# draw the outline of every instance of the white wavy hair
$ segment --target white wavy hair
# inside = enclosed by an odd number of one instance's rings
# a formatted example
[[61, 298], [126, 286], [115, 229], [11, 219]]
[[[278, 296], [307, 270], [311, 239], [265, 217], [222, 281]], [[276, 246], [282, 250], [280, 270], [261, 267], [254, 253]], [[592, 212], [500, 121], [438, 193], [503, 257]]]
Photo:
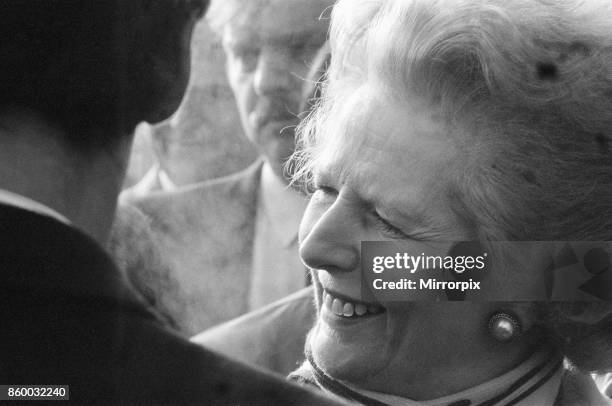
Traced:
[[[308, 182], [321, 151], [328, 144], [334, 120], [344, 106], [347, 81], [375, 80], [397, 100], [416, 97], [442, 110], [450, 135], [459, 139], [464, 155], [448, 192], [456, 203], [455, 210], [476, 229], [480, 240], [612, 240], [612, 4], [605, 1], [543, 0], [340, 0], [333, 10], [330, 35], [332, 59], [319, 104], [299, 129], [299, 149], [291, 162], [298, 167], [295, 182]], [[351, 148], [350, 139], [345, 139], [341, 147]]]

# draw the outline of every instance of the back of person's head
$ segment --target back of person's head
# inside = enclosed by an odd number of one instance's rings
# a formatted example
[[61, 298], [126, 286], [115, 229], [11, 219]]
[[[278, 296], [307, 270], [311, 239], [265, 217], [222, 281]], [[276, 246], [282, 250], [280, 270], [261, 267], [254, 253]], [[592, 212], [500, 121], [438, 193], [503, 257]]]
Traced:
[[157, 121], [164, 119], [175, 110], [181, 99], [188, 78], [189, 66], [189, 45], [184, 30], [190, 30], [195, 20], [207, 6], [207, 1], [182, 0], [154, 2], [138, 0], [30, 0], [26, 1], [0, 0], [0, 13], [2, 20], [0, 27], [0, 112], [15, 108], [34, 111], [61, 128], [69, 144], [80, 149], [110, 144], [131, 133], [135, 125], [142, 120]]

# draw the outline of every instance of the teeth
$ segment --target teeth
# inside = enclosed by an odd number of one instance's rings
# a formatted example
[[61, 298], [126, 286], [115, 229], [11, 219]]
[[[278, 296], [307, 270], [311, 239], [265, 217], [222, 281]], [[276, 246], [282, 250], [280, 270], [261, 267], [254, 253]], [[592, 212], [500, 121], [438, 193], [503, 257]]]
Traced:
[[341, 300], [336, 298], [333, 299], [332, 308], [333, 313], [340, 316], [343, 315], [343, 304]]
[[361, 303], [356, 304], [348, 301], [333, 297], [328, 292], [324, 291], [322, 296], [323, 306], [338, 316], [347, 317], [346, 318], [363, 316], [367, 314], [380, 314], [385, 310], [375, 305], [368, 305]]
[[367, 313], [367, 307], [363, 304], [360, 303], [355, 306], [355, 313], [359, 316], [361, 316]]
[[343, 315], [347, 317], [349, 317], [353, 316], [354, 312], [354, 306], [352, 303], [346, 302], [343, 307]]
[[326, 308], [328, 308], [330, 311], [332, 307], [333, 298], [326, 292], [324, 292], [324, 301]]

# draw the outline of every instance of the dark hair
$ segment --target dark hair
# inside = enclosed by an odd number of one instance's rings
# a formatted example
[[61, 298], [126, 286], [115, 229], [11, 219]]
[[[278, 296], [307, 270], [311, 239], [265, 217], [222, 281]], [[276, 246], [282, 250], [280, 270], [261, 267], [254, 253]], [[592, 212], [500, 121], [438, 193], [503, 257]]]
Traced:
[[[145, 0], [0, 0], [0, 110], [14, 107], [32, 109], [42, 114], [65, 130], [67, 141], [75, 147], [86, 148], [95, 145], [109, 145], [133, 131], [136, 124], [142, 120], [166, 118], [154, 113], [171, 95], [179, 100], [185, 87], [171, 85], [177, 80], [172, 75], [158, 76], [154, 64], [156, 53], [166, 52], [165, 44], [157, 45], [160, 36], [172, 29], [180, 30], [186, 27], [196, 5], [193, 0], [169, 0], [154, 9], [155, 4]], [[162, 21], [165, 26], [157, 27], [146, 18], [168, 11]], [[173, 112], [177, 103], [169, 103], [164, 114]], [[200, 0], [198, 6], [205, 9], [208, 1]], [[180, 65], [172, 74], [180, 71]]]
[[23, 107], [38, 111], [64, 128], [71, 143], [88, 144], [87, 136], [92, 128], [109, 129], [105, 137], [119, 137], [122, 129], [128, 126], [122, 113], [121, 104], [125, 102], [123, 91], [123, 77], [120, 54], [125, 51], [115, 37], [117, 31], [116, 0], [93, 1], [65, 0], [30, 0], [26, 1], [0, 0], [0, 15], [2, 19], [0, 26], [0, 109], [11, 107]]

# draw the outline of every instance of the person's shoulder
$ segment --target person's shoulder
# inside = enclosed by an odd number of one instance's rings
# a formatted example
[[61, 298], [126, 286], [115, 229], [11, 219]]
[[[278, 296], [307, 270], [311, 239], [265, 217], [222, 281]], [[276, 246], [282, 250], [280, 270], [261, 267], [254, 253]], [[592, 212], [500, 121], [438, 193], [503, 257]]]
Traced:
[[294, 370], [304, 358], [304, 347], [306, 335], [314, 323], [315, 319], [315, 310], [312, 287], [308, 287], [278, 301], [212, 328], [208, 329], [192, 338], [193, 342], [226, 355], [234, 357], [250, 364], [272, 370], [285, 375]]
[[[125, 389], [126, 394], [123, 399], [149, 403], [196, 404], [242, 404], [257, 405], [280, 404], [333, 404], [317, 393], [305, 390], [288, 382], [282, 377], [250, 367], [219, 354], [188, 342], [170, 332], [161, 331], [153, 324], [149, 324], [150, 331], [133, 338], [129, 351], [129, 362], [137, 367], [132, 369], [130, 364], [124, 366], [125, 374], [121, 383]], [[151, 389], [147, 395], [143, 389]]]
[[193, 337], [191, 341], [203, 345], [207, 345], [219, 338], [223, 341], [226, 339], [237, 338], [241, 335], [253, 337], [253, 332], [274, 334], [274, 330], [281, 326], [295, 323], [301, 325], [313, 323], [315, 315], [315, 308], [313, 296], [313, 289], [311, 286], [302, 289], [286, 297], [261, 308], [248, 313], [207, 330]]
[[27, 324], [28, 328], [1, 338], [4, 368], [0, 368], [0, 378], [6, 382], [53, 382], [70, 386], [70, 400], [80, 404], [251, 404], [256, 405], [279, 404], [327, 404], [321, 397], [288, 384], [280, 377], [254, 369], [188, 342], [170, 330], [165, 329], [138, 304], [129, 304], [120, 300], [89, 299], [64, 293], [50, 298], [45, 313], [57, 313], [55, 319], [42, 312], [34, 315]]
[[249, 206], [253, 204], [259, 184], [259, 177], [263, 163], [260, 159], [240, 172], [219, 178], [207, 180], [202, 182], [182, 186], [170, 191], [156, 191], [144, 196], [124, 202], [124, 205], [133, 206], [154, 220], [161, 218], [173, 218], [173, 222], [177, 223], [175, 217], [184, 217], [187, 213], [191, 216], [196, 214], [205, 216], [212, 211], [217, 209], [221, 215], [225, 211], [237, 209], [237, 206]]
[[107, 245], [109, 252], [111, 252], [120, 269], [127, 269], [131, 267], [139, 268], [144, 264], [138, 264], [132, 263], [157, 255], [159, 250], [158, 243], [156, 236], [152, 231], [152, 218], [140, 210], [138, 207], [130, 205], [120, 205], [117, 209]]
[[200, 183], [200, 187], [205, 188], [221, 188], [225, 187], [254, 185], [258, 184], [261, 172], [264, 162], [261, 158], [257, 160], [241, 171], [217, 178], [204, 181]]

